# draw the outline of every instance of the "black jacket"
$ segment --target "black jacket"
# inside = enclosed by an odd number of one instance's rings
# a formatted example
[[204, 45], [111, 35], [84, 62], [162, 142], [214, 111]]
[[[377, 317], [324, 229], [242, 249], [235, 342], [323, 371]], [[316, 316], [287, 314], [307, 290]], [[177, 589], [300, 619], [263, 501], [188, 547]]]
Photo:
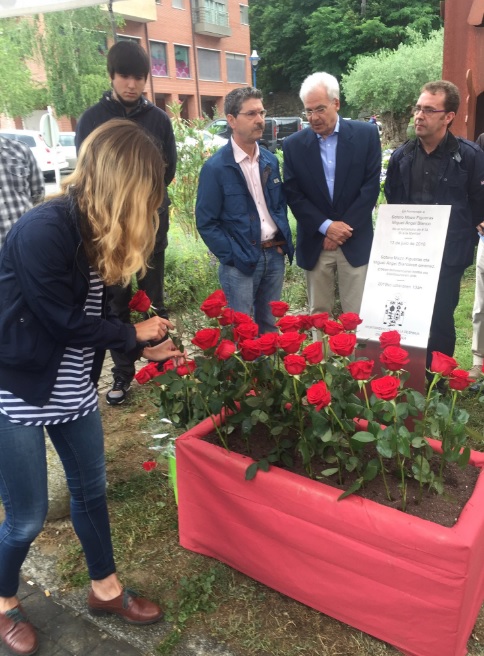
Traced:
[[123, 323], [109, 313], [104, 296], [102, 317], [87, 316], [83, 310], [89, 289], [89, 268], [78, 228], [78, 216], [73, 200], [63, 197], [47, 202], [30, 210], [12, 227], [0, 252], [0, 389], [6, 389], [31, 404], [41, 406], [50, 398], [65, 347], [94, 347], [96, 351], [91, 378], [97, 385], [105, 352], [108, 348], [130, 353], [135, 359], [138, 352], [134, 325]]
[[[75, 144], [78, 152], [84, 139], [95, 129], [104, 123], [115, 118], [125, 118], [136, 122], [148, 131], [157, 141], [166, 163], [165, 183], [167, 188], [175, 176], [177, 156], [175, 139], [171, 122], [167, 114], [142, 96], [138, 105], [129, 115], [124, 106], [112, 97], [112, 91], [107, 91], [98, 103], [87, 109], [80, 118], [76, 128]], [[159, 209], [160, 225], [156, 238], [155, 253], [167, 247], [167, 236], [169, 225], [168, 207], [170, 203], [167, 192]]]
[[[445, 145], [445, 156], [442, 161], [433, 203], [441, 205], [452, 205], [443, 257], [443, 262], [449, 266], [468, 266], [473, 262], [474, 250], [478, 238], [476, 227], [484, 216], [484, 152], [472, 142], [455, 136], [449, 132]], [[402, 145], [392, 154], [388, 168], [385, 185], [385, 194], [389, 204], [409, 204], [411, 195], [411, 171], [417, 140], [411, 140]]]

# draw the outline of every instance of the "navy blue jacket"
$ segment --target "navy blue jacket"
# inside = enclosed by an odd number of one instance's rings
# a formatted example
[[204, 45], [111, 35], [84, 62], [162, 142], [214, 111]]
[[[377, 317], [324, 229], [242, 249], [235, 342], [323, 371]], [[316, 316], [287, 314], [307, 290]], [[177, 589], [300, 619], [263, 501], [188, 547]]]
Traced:
[[110, 315], [103, 301], [103, 317], [88, 316], [83, 310], [89, 287], [89, 268], [78, 228], [78, 218], [73, 201], [64, 197], [46, 202], [30, 210], [12, 227], [0, 252], [0, 387], [34, 405], [42, 406], [49, 400], [65, 347], [94, 347], [96, 351], [91, 378], [97, 384], [103, 362], [104, 352], [108, 348], [133, 353], [136, 348], [136, 333], [133, 325], [123, 323]]
[[[446, 155], [442, 161], [433, 204], [452, 205], [442, 262], [449, 266], [461, 266], [466, 267], [472, 264], [475, 246], [478, 238], [476, 228], [484, 216], [484, 152], [473, 142], [456, 137], [449, 132], [445, 143]], [[389, 204], [410, 204], [411, 169], [417, 144], [417, 140], [410, 140], [393, 152], [389, 163], [385, 185], [385, 194]]]
[[[77, 152], [86, 137], [95, 129], [109, 120], [117, 118], [123, 118], [131, 120], [139, 124], [154, 137], [162, 153], [166, 164], [165, 183], [167, 187], [172, 181], [175, 175], [177, 159], [176, 143], [170, 118], [164, 111], [154, 105], [144, 97], [141, 98], [138, 105], [129, 115], [124, 106], [112, 97], [112, 91], [107, 91], [98, 103], [87, 109], [80, 118], [76, 128], [75, 141]], [[167, 247], [167, 235], [169, 227], [168, 209], [170, 201], [166, 192], [162, 204], [158, 211], [160, 219], [160, 225], [156, 236], [155, 253]]]
[[311, 271], [315, 266], [321, 253], [324, 237], [318, 229], [326, 219], [343, 221], [353, 228], [353, 235], [340, 247], [348, 261], [354, 267], [368, 264], [373, 236], [372, 212], [379, 196], [381, 165], [381, 148], [377, 126], [359, 121], [351, 121], [340, 119], [333, 199], [331, 200], [321, 159], [318, 137], [311, 128], [304, 129], [286, 138], [283, 143], [284, 159], [284, 183], [288, 204], [297, 220], [296, 259], [298, 266]]
[[[218, 150], [203, 166], [200, 174], [196, 206], [196, 221], [198, 230], [207, 246], [222, 264], [234, 266], [247, 275], [252, 275], [261, 253], [261, 224], [256, 205], [250, 193], [240, 166], [235, 160], [230, 139], [227, 144]], [[287, 216], [287, 208], [277, 158], [265, 148], [260, 148], [259, 166], [263, 190], [268, 210], [278, 229], [278, 233], [275, 239], [287, 242], [282, 248], [292, 262], [293, 250], [292, 238]]]

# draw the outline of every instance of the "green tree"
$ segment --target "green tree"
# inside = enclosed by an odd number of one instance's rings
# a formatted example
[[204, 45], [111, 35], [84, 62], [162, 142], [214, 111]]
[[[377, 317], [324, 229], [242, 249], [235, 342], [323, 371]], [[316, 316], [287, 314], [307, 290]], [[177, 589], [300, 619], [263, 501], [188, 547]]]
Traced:
[[55, 108], [57, 115], [78, 116], [88, 107], [97, 102], [108, 85], [105, 54], [107, 49], [106, 34], [110, 27], [109, 14], [98, 7], [44, 14], [42, 28], [38, 30], [38, 55], [41, 59], [46, 73], [49, 101]]
[[383, 141], [393, 145], [403, 142], [406, 138], [406, 131], [411, 115], [411, 109], [418, 97], [422, 86], [429, 81], [441, 78], [443, 54], [443, 29], [433, 32], [426, 40], [422, 35], [414, 33], [409, 35], [410, 43], [401, 44], [396, 50], [382, 50], [374, 54], [358, 57], [348, 74], [342, 76], [342, 88], [348, 103], [357, 110], [370, 114], [375, 113], [380, 114], [383, 128]]
[[26, 61], [32, 55], [34, 44], [34, 32], [31, 22], [21, 21], [13, 18], [0, 20], [0, 69], [2, 73], [0, 77], [0, 111], [10, 116], [28, 116], [37, 105], [38, 97], [38, 86], [33, 82], [30, 71], [27, 66]]
[[252, 48], [256, 47], [261, 58], [258, 73], [261, 88], [268, 90], [297, 90], [302, 80], [309, 74], [317, 70], [324, 70], [339, 77], [359, 55], [372, 53], [382, 48], [397, 48], [399, 44], [409, 40], [408, 28], [427, 36], [441, 25], [439, 0], [304, 0], [251, 0], [250, 13]]

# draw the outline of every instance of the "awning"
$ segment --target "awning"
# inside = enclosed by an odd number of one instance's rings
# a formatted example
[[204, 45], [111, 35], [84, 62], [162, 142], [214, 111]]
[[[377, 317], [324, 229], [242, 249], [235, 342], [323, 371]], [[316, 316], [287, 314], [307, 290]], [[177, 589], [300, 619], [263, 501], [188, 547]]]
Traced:
[[101, 0], [0, 0], [0, 18], [28, 15], [80, 8], [102, 4]]

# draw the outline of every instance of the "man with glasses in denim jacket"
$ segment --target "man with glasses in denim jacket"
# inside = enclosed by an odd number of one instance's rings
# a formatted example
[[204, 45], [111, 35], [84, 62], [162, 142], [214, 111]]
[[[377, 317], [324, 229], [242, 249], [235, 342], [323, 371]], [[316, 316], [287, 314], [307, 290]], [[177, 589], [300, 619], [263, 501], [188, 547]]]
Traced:
[[430, 363], [432, 352], [437, 351], [453, 357], [456, 338], [454, 312], [459, 300], [460, 284], [464, 271], [473, 261], [478, 232], [484, 232], [480, 225], [484, 215], [484, 152], [473, 142], [453, 135], [449, 130], [460, 104], [460, 95], [457, 87], [449, 81], [441, 80], [425, 84], [416, 105], [413, 110], [416, 139], [406, 142], [393, 153], [389, 163], [385, 186], [385, 194], [388, 202], [395, 204], [451, 205], [451, 210], [427, 348], [427, 367]]
[[232, 133], [230, 141], [205, 162], [200, 174], [196, 206], [196, 220], [199, 233], [210, 250], [219, 260], [219, 279], [230, 308], [253, 316], [261, 334], [276, 331], [269, 302], [281, 299], [286, 254], [292, 261], [293, 249], [291, 233], [287, 217], [287, 207], [277, 158], [265, 148], [259, 148], [258, 142], [264, 130], [266, 112], [263, 107], [261, 91], [252, 87], [233, 89], [225, 98], [224, 111]]

